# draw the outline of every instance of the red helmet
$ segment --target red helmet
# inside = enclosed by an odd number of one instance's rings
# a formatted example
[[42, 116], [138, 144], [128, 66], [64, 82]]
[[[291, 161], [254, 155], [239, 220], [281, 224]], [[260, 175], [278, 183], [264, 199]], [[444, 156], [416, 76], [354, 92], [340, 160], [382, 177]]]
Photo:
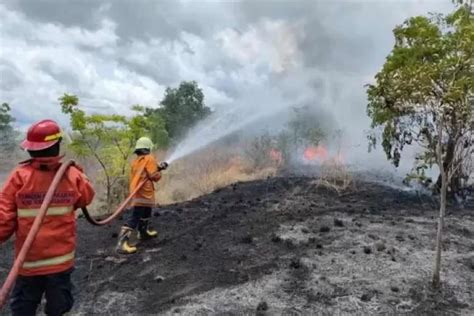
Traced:
[[59, 125], [55, 121], [49, 120], [43, 120], [32, 125], [28, 130], [26, 139], [21, 143], [21, 147], [26, 150], [31, 151], [39, 151], [44, 150], [53, 146], [61, 140], [62, 134]]

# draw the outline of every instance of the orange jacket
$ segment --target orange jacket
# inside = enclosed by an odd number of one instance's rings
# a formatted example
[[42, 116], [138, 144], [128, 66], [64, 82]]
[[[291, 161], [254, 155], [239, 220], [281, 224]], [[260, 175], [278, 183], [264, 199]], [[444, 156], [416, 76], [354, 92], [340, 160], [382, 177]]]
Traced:
[[[26, 276], [43, 275], [57, 273], [67, 270], [74, 265], [74, 254], [76, 246], [76, 221], [74, 210], [89, 205], [94, 197], [94, 190], [78, 165], [68, 169], [61, 181], [50, 205], [44, 221], [20, 271], [20, 275]], [[38, 210], [53, 179], [56, 171], [61, 166], [60, 157], [52, 158], [35, 158], [22, 163], [11, 173], [0, 194], [0, 244], [7, 240], [16, 231], [15, 250], [17, 256], [33, 223]]]
[[132, 162], [131, 166], [130, 189], [131, 194], [136, 188], [143, 180], [147, 178], [152, 181], [147, 181], [141, 189], [137, 193], [131, 202], [131, 206], [141, 206], [154, 207], [156, 203], [155, 202], [155, 190], [153, 182], [160, 181], [161, 175], [158, 169], [158, 165], [153, 155], [150, 154], [146, 155], [140, 155]]

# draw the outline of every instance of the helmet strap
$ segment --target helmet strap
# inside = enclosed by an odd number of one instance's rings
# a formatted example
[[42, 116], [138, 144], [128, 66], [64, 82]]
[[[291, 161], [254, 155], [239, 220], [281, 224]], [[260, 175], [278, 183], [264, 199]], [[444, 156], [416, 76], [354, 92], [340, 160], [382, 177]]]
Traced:
[[57, 143], [50, 147], [46, 149], [38, 151], [28, 151], [30, 157], [35, 158], [40, 158], [55, 157], [59, 156], [60, 152], [60, 141], [57, 142]]

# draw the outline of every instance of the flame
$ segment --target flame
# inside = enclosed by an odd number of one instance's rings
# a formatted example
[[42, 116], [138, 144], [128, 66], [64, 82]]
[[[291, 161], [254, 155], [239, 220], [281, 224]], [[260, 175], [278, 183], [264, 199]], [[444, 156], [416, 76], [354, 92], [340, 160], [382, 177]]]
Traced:
[[317, 160], [323, 162], [327, 160], [328, 158], [328, 151], [325, 146], [320, 145], [318, 146], [310, 146], [305, 149], [304, 154], [303, 154], [305, 159], [309, 161], [313, 161]]

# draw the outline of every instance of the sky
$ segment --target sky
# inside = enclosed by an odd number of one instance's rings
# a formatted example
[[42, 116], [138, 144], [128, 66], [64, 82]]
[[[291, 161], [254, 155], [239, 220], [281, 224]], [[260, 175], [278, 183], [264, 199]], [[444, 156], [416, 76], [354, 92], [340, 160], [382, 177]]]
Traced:
[[410, 16], [435, 12], [447, 12], [454, 8], [450, 0], [403, 0], [329, 1], [251, 0], [247, 1], [123, 0], [96, 1], [92, 0], [0, 0], [0, 102], [9, 102], [20, 128], [43, 118], [52, 118], [67, 126], [67, 117], [61, 114], [58, 98], [65, 93], [76, 94], [85, 110], [91, 113], [111, 113], [130, 114], [130, 107], [135, 104], [157, 107], [167, 87], [174, 87], [184, 80], [196, 80], [204, 92], [206, 104], [213, 108], [247, 106], [252, 102], [254, 92], [259, 94], [258, 103], [250, 105], [271, 113], [273, 105], [271, 97], [267, 103], [263, 92], [273, 94], [276, 90], [289, 105], [297, 99], [315, 100], [337, 117], [340, 124], [359, 131], [369, 126], [365, 112], [366, 102], [364, 85], [371, 82], [374, 75], [381, 67], [393, 44], [392, 29]]

